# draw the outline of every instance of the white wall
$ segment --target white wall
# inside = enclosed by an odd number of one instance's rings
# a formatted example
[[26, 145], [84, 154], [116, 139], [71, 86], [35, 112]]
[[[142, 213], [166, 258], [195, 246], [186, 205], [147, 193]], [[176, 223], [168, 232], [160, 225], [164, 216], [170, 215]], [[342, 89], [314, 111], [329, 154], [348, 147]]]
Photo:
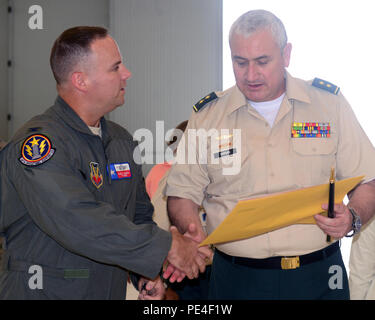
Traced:
[[[79, 25], [98, 25], [108, 27], [109, 21], [109, 5], [107, 0], [66, 0], [62, 1], [58, 0], [13, 0], [14, 6], [14, 33], [13, 37], [14, 67], [12, 68], [13, 74], [12, 107], [12, 120], [10, 124], [10, 135], [12, 135], [22, 124], [35, 115], [44, 112], [47, 108], [53, 104], [56, 96], [55, 81], [49, 67], [49, 56], [54, 40], [67, 28]], [[43, 10], [43, 30], [31, 30], [28, 26], [29, 19], [32, 15], [28, 13], [29, 7], [37, 3]]]
[[[111, 33], [118, 42], [126, 65], [133, 75], [127, 84], [127, 89], [125, 99], [125, 106], [116, 110], [111, 114], [110, 118], [124, 126], [132, 133], [139, 128], [148, 128], [155, 135], [155, 120], [165, 120], [165, 131], [175, 127], [180, 122], [189, 118], [194, 104], [202, 97], [208, 93], [222, 88], [222, 0], [126, 0], [111, 0]], [[145, 171], [151, 166], [144, 165]]]
[[7, 14], [8, 0], [0, 0], [0, 139], [7, 140], [8, 132], [7, 118], [8, 108], [8, 101], [7, 96], [8, 92], [7, 79], [7, 75], [8, 67], [7, 69], [8, 51], [8, 12]]

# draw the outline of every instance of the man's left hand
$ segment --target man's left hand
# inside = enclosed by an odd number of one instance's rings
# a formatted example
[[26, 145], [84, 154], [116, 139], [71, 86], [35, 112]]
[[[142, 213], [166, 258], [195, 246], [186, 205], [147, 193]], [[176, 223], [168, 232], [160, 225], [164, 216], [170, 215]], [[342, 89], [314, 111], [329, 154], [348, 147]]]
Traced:
[[142, 277], [139, 281], [138, 285], [139, 293], [138, 300], [163, 300], [165, 297], [165, 288], [163, 282], [159, 276], [154, 280], [152, 280]]
[[[318, 226], [327, 234], [333, 237], [333, 238], [340, 239], [350, 232], [352, 228], [352, 216], [348, 208], [342, 203], [340, 204], [334, 204], [334, 218], [329, 218], [322, 215], [315, 215], [314, 217]], [[328, 210], [328, 204], [323, 204], [322, 207], [324, 210]]]

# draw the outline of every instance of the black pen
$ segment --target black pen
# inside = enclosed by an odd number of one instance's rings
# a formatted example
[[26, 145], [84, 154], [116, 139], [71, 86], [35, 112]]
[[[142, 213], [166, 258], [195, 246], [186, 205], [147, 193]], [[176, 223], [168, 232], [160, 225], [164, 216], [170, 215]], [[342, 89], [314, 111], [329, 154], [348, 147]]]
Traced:
[[[335, 192], [335, 169], [333, 168], [331, 168], [331, 174], [329, 182], [329, 192], [328, 211], [328, 217], [330, 218], [334, 218], [334, 210]], [[327, 239], [326, 240], [327, 242], [331, 242], [331, 236], [327, 235]]]

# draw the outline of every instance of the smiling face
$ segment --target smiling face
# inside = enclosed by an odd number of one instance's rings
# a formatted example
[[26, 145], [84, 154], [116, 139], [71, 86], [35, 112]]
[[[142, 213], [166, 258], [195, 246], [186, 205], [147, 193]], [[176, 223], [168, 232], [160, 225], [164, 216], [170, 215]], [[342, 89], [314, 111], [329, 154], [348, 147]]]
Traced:
[[124, 99], [126, 82], [131, 76], [131, 72], [124, 66], [120, 52], [116, 43], [110, 36], [104, 37], [106, 38], [95, 40], [91, 45], [91, 50], [92, 52], [87, 62], [86, 72], [88, 83], [88, 96], [92, 102], [102, 110], [104, 114], [113, 110], [124, 103]]
[[285, 91], [285, 78], [284, 80], [285, 69], [289, 64], [291, 48], [291, 44], [287, 44], [283, 50], [281, 50], [269, 29], [258, 30], [247, 38], [240, 34], [234, 33], [230, 41], [233, 68], [237, 86], [247, 99], [257, 102], [271, 101], [282, 95]]

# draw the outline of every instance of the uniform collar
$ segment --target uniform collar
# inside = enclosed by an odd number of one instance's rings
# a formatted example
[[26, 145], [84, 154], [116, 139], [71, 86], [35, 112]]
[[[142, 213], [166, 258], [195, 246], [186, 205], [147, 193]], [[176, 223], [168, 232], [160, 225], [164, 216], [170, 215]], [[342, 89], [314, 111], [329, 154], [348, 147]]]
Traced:
[[[59, 96], [55, 99], [55, 103], [52, 109], [71, 127], [76, 130], [89, 135], [95, 136], [86, 124], [68, 104]], [[100, 121], [101, 121], [102, 134], [102, 138], [106, 137], [107, 131], [106, 121], [103, 116]]]
[[286, 94], [289, 100], [294, 99], [292, 100], [297, 100], [302, 102], [311, 103], [311, 100], [309, 94], [308, 95], [307, 85], [305, 81], [292, 77], [286, 70]]
[[[289, 100], [296, 100], [308, 103], [312, 103], [307, 89], [306, 84], [307, 83], [302, 80], [292, 77], [286, 70], [286, 95]], [[248, 103], [246, 98], [240, 90], [236, 84], [235, 86], [222, 93], [222, 96], [230, 92], [230, 97], [229, 95], [227, 106], [228, 104], [228, 114], [231, 113], [244, 106], [247, 106]], [[221, 96], [218, 94], [219, 98]]]
[[[237, 85], [236, 85], [221, 94], [224, 96], [228, 93], [229, 94], [228, 101], [226, 104], [228, 106], [227, 109], [227, 113], [229, 114], [244, 106], [247, 106], [247, 100], [246, 98], [240, 90]], [[220, 97], [219, 93], [218, 96]]]

